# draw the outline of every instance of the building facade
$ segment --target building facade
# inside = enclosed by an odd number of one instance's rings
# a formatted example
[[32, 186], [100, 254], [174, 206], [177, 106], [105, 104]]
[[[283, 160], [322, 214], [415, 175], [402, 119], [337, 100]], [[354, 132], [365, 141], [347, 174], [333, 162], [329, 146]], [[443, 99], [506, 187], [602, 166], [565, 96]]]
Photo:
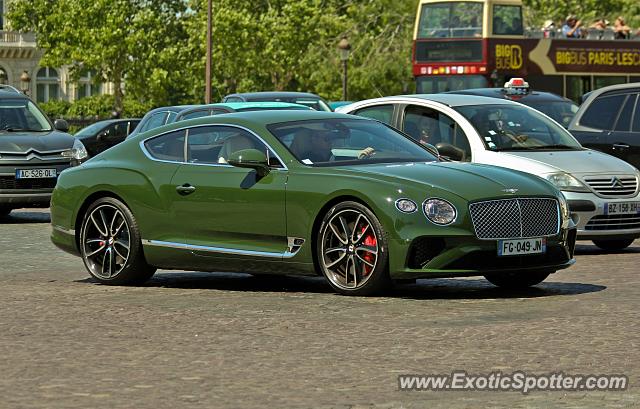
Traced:
[[53, 100], [60, 100], [73, 101], [87, 96], [110, 93], [114, 93], [109, 85], [95, 79], [95, 72], [89, 71], [82, 73], [79, 80], [75, 81], [71, 78], [70, 67], [46, 67], [39, 65], [43, 52], [37, 46], [35, 33], [22, 33], [11, 30], [10, 24], [5, 17], [6, 10], [11, 0], [0, 0], [0, 84], [10, 85], [26, 93], [37, 102], [45, 102]]

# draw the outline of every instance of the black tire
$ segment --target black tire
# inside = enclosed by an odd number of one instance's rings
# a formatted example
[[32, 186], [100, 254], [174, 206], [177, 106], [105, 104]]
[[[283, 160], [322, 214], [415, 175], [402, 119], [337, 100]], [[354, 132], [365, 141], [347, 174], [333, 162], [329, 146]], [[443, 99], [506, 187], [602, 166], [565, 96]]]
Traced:
[[[316, 264], [333, 289], [340, 294], [356, 296], [368, 296], [380, 293], [392, 287], [388, 269], [388, 246], [385, 231], [377, 218], [368, 208], [357, 202], [346, 201], [333, 206], [324, 216], [316, 240]], [[344, 254], [345, 263], [327, 259], [331, 252]], [[338, 219], [343, 229], [340, 236], [329, 224]], [[350, 275], [353, 280], [353, 286], [349, 287]], [[333, 242], [338, 243], [338, 247], [332, 246]], [[338, 263], [333, 267], [327, 267], [333, 263]], [[347, 220], [356, 218], [351, 223]], [[343, 237], [347, 243], [342, 243]], [[358, 277], [362, 280], [358, 284]], [[344, 283], [339, 282], [344, 279]]]
[[0, 217], [8, 216], [13, 209], [9, 207], [0, 207]]
[[485, 278], [490, 282], [498, 287], [510, 289], [524, 289], [538, 284], [544, 281], [551, 273], [549, 272], [514, 272], [512, 273], [506, 273], [491, 275], [486, 275]]
[[[149, 280], [157, 270], [153, 267], [148, 265], [144, 257], [139, 228], [133, 215], [126, 205], [115, 198], [105, 197], [97, 200], [88, 207], [84, 214], [80, 234], [80, 248], [83, 261], [87, 270], [95, 280], [101, 283], [111, 285], [139, 285]], [[123, 223], [116, 233], [112, 233], [119, 223]], [[128, 254], [124, 258], [125, 244], [128, 245]], [[90, 218], [94, 214], [94, 221]], [[111, 219], [111, 223], [104, 221]], [[102, 256], [102, 264], [99, 263]]]
[[621, 239], [607, 240], [601, 239], [603, 240], [593, 240], [594, 244], [601, 249], [605, 250], [610, 251], [622, 250], [628, 247], [633, 243], [634, 239]]

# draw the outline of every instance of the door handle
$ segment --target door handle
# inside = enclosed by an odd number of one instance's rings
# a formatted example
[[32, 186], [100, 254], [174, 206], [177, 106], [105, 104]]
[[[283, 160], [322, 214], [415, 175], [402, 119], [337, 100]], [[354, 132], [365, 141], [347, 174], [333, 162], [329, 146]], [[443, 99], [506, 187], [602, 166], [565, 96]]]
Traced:
[[187, 183], [184, 184], [176, 187], [176, 191], [181, 195], [185, 196], [190, 194], [196, 191], [196, 187], [191, 185]]
[[629, 149], [630, 147], [629, 145], [621, 143], [616, 143], [614, 144], [613, 145], [613, 149], [618, 149], [622, 150]]

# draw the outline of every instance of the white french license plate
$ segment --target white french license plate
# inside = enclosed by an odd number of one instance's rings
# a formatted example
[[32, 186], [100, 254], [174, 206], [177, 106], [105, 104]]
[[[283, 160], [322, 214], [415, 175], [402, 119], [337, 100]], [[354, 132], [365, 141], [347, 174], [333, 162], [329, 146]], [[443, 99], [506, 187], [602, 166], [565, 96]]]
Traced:
[[541, 254], [546, 252], [546, 238], [534, 238], [532, 239], [500, 240], [498, 242], [498, 256], [504, 256], [528, 254]]
[[620, 202], [616, 203], [605, 203], [604, 210], [604, 215], [615, 215], [636, 214], [640, 214], [640, 202]]
[[17, 169], [16, 172], [16, 179], [30, 179], [51, 178], [57, 178], [57, 173], [56, 169]]

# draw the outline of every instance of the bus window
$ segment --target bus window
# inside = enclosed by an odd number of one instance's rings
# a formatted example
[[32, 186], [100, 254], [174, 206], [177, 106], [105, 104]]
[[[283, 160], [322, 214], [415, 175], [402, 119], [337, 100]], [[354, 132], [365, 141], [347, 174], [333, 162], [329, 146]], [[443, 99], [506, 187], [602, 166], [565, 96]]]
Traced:
[[436, 93], [475, 88], [485, 88], [489, 86], [486, 78], [480, 75], [451, 75], [447, 76], [425, 76], [417, 77], [417, 93]]
[[498, 35], [523, 35], [522, 12], [521, 6], [513, 5], [493, 5], [493, 34]]
[[463, 2], [447, 2], [424, 4], [422, 7], [421, 14], [419, 19], [418, 38], [445, 38], [468, 37], [482, 37], [482, 27], [483, 3], [461, 1]]
[[626, 83], [626, 76], [594, 76], [594, 89], [598, 89], [606, 86], [613, 85], [622, 84]]

